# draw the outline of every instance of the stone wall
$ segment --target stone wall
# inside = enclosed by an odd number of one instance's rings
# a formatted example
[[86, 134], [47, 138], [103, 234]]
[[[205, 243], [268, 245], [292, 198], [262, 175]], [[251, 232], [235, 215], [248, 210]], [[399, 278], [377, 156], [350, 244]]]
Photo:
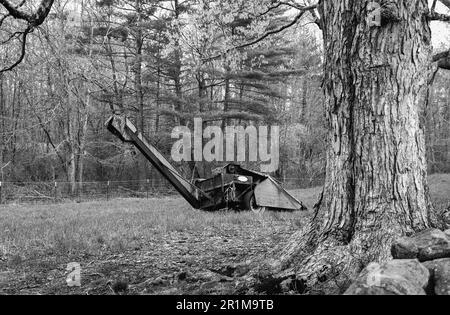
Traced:
[[396, 241], [392, 248], [392, 252], [393, 260], [383, 264], [373, 263], [368, 266], [360, 275], [347, 291], [345, 295], [450, 295], [450, 230], [445, 232], [434, 229], [422, 232], [410, 238], [403, 238]]

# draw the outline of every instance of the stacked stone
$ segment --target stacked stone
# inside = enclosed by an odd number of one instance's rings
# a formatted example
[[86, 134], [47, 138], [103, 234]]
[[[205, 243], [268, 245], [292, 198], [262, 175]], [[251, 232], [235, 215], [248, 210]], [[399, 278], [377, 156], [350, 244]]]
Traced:
[[346, 295], [450, 295], [450, 230], [445, 232], [435, 229], [427, 230], [410, 238], [403, 238], [396, 241], [392, 248], [392, 252], [393, 260], [383, 264], [372, 263], [365, 269], [351, 287], [347, 290]]

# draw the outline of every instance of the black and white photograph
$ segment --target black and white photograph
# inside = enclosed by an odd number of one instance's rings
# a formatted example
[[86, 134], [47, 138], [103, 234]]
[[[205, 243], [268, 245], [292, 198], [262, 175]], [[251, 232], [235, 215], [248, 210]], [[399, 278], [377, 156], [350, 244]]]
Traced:
[[0, 296], [146, 296], [165, 310], [190, 312], [279, 311], [307, 296], [404, 295], [450, 295], [450, 0], [0, 0]]

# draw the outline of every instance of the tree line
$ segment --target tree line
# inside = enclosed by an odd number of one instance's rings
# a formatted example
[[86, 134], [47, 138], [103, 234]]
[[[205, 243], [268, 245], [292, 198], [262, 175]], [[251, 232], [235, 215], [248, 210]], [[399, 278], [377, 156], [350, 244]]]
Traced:
[[[308, 227], [296, 233], [263, 270], [272, 280], [286, 270], [296, 270], [295, 275], [308, 287], [334, 279], [338, 275], [343, 282], [356, 274], [371, 261], [382, 261], [390, 258], [390, 244], [397, 238], [430, 228], [443, 226], [431, 201], [427, 181], [428, 172], [449, 172], [449, 88], [450, 50], [433, 51], [431, 24], [437, 22], [450, 22], [450, 0], [402, 0], [296, 1], [157, 0], [43, 1], [37, 11], [25, 1], [14, 7], [1, 0], [4, 11], [0, 19], [3, 43], [0, 47], [4, 70], [1, 79], [1, 160], [11, 178], [19, 180], [65, 178], [72, 183], [72, 190], [85, 179], [155, 177], [143, 159], [131, 148], [118, 143], [104, 130], [103, 122], [114, 111], [126, 112], [162, 152], [169, 152], [171, 126], [176, 125], [190, 126], [194, 117], [201, 117], [206, 124], [226, 125], [278, 124], [282, 127], [281, 168], [275, 175], [281, 179], [296, 176], [312, 186], [318, 178], [324, 187]], [[214, 165], [191, 163], [183, 166], [188, 177], [206, 176]], [[47, 3], [52, 3], [52, 10], [44, 21], [23, 12], [45, 12]]]
[[[281, 153], [281, 167], [277, 175], [281, 179], [298, 178], [302, 185], [320, 184], [325, 172], [324, 137], [325, 132], [323, 99], [321, 89], [322, 46], [319, 38], [312, 28], [279, 30], [281, 26], [291, 24], [288, 7], [272, 7], [249, 1], [107, 1], [77, 1], [59, 0], [54, 2], [51, 13], [44, 9], [46, 21], [39, 19], [40, 27], [28, 35], [23, 63], [11, 73], [3, 71], [0, 77], [0, 154], [2, 166], [9, 164], [2, 172], [4, 181], [33, 181], [62, 180], [71, 182], [74, 191], [82, 181], [141, 179], [160, 177], [132, 148], [121, 146], [108, 135], [102, 124], [113, 111], [120, 111], [130, 115], [151, 141], [168, 155], [172, 141], [170, 137], [171, 128], [177, 125], [190, 125], [194, 117], [202, 117], [206, 124], [226, 125], [273, 124], [282, 126]], [[430, 168], [436, 172], [448, 171], [448, 122], [446, 80], [440, 76], [430, 96], [431, 101], [424, 114], [428, 127]], [[4, 20], [2, 31], [4, 56], [1, 64], [7, 69], [19, 60], [14, 60], [24, 41], [16, 31], [26, 26], [16, 20]], [[185, 166], [185, 175], [208, 176], [214, 166], [204, 163]], [[292, 20], [306, 25], [314, 21], [314, 15], [302, 15]], [[30, 13], [27, 19], [33, 20]]]
[[[173, 140], [170, 136], [173, 126], [189, 126], [195, 117], [202, 118], [205, 125], [282, 125], [282, 167], [277, 175], [281, 177], [305, 177], [310, 182], [323, 175], [322, 133], [324, 132], [320, 90], [321, 45], [313, 32], [307, 29], [297, 32], [290, 30], [266, 38], [258, 44], [233, 50], [227, 50], [239, 43], [247, 43], [291, 21], [286, 8], [275, 8], [271, 10], [252, 2], [206, 1], [61, 1], [54, 2], [52, 11], [40, 27], [28, 35], [24, 60], [14, 71], [1, 73], [0, 131], [2, 142], [0, 152], [3, 165], [11, 161], [3, 175], [6, 180], [24, 181], [68, 180], [75, 186], [83, 181], [141, 179], [160, 177], [134, 149], [116, 142], [106, 131], [103, 124], [112, 113], [120, 111], [131, 117], [153, 144], [169, 155]], [[190, 165], [180, 165], [187, 176], [209, 176], [214, 165], [194, 163]], [[5, 67], [12, 62], [14, 49], [21, 50], [20, 44], [13, 38], [1, 48], [5, 53], [3, 60]], [[6, 20], [2, 27], [4, 37], [21, 27], [21, 22]]]

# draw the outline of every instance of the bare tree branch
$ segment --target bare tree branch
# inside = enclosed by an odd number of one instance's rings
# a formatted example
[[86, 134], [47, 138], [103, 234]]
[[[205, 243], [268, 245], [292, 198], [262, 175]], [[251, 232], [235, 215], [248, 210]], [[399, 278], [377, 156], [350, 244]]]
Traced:
[[21, 50], [19, 58], [11, 65], [5, 68], [1, 69], [0, 70], [0, 74], [5, 72], [13, 70], [16, 67], [22, 62], [26, 54], [26, 42], [28, 34], [30, 33], [32, 29], [29, 27], [23, 32], [22, 37], [21, 46]]
[[293, 21], [285, 25], [284, 25], [277, 29], [266, 33], [262, 36], [259, 38], [244, 44], [235, 47], [229, 50], [230, 51], [236, 49], [242, 49], [247, 47], [252, 46], [262, 41], [268, 37], [272, 35], [277, 34], [289, 28], [297, 23], [301, 18], [304, 15], [305, 11], [302, 11], [295, 17]]
[[35, 13], [28, 13], [19, 9], [24, 5], [25, 1], [24, 0], [17, 6], [12, 5], [8, 0], [0, 0], [0, 4], [8, 11], [9, 15], [17, 19], [20, 19], [28, 22], [31, 26], [36, 27], [42, 24], [49, 13], [53, 5], [54, 0], [42, 0], [42, 1]]
[[[222, 57], [228, 53], [234, 50], [240, 50], [254, 45], [260, 42], [273, 35], [280, 33], [285, 30], [293, 26], [303, 17], [306, 12], [313, 10], [317, 8], [317, 4], [305, 6], [301, 6], [290, 4], [288, 6], [294, 7], [300, 11], [298, 15], [290, 22], [287, 24], [282, 26], [275, 30], [270, 31], [266, 33], [260, 37], [254, 40], [241, 45], [236, 46], [232, 48], [228, 49], [223, 53], [212, 57], [204, 58], [205, 61], [218, 59]], [[285, 3], [282, 4], [288, 5]]]
[[24, 20], [30, 22], [32, 19], [32, 15], [29, 13], [19, 10], [20, 4], [19, 6], [15, 6], [10, 3], [9, 0], [0, 0], [0, 4], [8, 11], [9, 15], [10, 16], [15, 17], [13, 18]]
[[[8, 13], [4, 15], [0, 18], [0, 27], [1, 27], [3, 23], [7, 18], [11, 16], [11, 15], [12, 14]], [[24, 5], [26, 1], [27, 0], [22, 0], [20, 4], [15, 7], [14, 8], [14, 9], [18, 9]]]
[[[428, 17], [430, 21], [437, 21], [450, 22], [450, 15], [438, 13], [435, 11], [437, 3], [438, 2], [442, 3], [445, 6], [450, 9], [450, 0], [434, 0], [432, 4], [431, 11]], [[437, 69], [441, 69], [450, 70], [450, 50], [448, 51], [442, 52], [437, 54], [433, 56], [432, 61], [437, 64]]]
[[0, 19], [0, 27], [1, 27], [3, 23], [10, 15], [8, 14], [3, 15]]
[[429, 16], [429, 20], [433, 21], [437, 21], [450, 22], [450, 15], [442, 14], [434, 12], [432, 12]]
[[433, 56], [433, 62], [436, 62], [438, 67], [438, 68], [448, 70], [450, 70], [450, 50], [445, 52], [439, 53]]
[[[443, 69], [450, 70], [450, 50], [440, 53], [439, 53], [433, 56], [433, 62], [437, 63], [437, 65], [439, 69]], [[435, 12], [436, 0], [433, 3], [433, 4], [430, 16], [430, 20], [439, 21], [450, 22], [450, 16], [446, 14], [440, 14]], [[437, 0], [441, 3], [449, 9], [450, 9], [450, 0]]]
[[[17, 66], [22, 62], [25, 56], [26, 52], [26, 45], [27, 37], [33, 30], [35, 28], [41, 25], [45, 20], [50, 12], [54, 2], [54, 0], [42, 0], [37, 10], [33, 13], [29, 13], [24, 11], [20, 9], [24, 4], [25, 0], [22, 1], [19, 5], [15, 6], [8, 0], [0, 0], [0, 4], [9, 12], [0, 19], [0, 27], [6, 18], [11, 17], [22, 20], [27, 22], [28, 26], [26, 28], [22, 33], [21, 48], [20, 56], [18, 58], [13, 64], [2, 69], [0, 69], [0, 73], [13, 70]], [[15, 35], [11, 37], [8, 39], [12, 39]], [[14, 34], [20, 34], [19, 32]]]
[[0, 41], [0, 45], [2, 45], [7, 44], [7, 43], [15, 38], [19, 38], [19, 36], [22, 36], [24, 32], [22, 31], [16, 31], [18, 32], [11, 33], [8, 37], [7, 39]]
[[431, 12], [432, 14], [436, 11], [435, 10], [438, 0], [434, 0], [431, 8]]

